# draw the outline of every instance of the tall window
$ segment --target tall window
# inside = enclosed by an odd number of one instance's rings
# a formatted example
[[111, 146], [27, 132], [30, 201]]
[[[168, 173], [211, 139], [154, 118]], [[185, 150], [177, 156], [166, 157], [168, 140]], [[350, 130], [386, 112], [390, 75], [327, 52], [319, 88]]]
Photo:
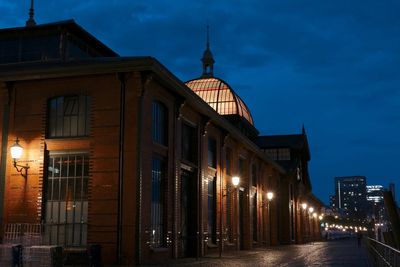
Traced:
[[213, 167], [211, 168], [216, 168], [217, 161], [216, 148], [217, 150], [216, 144], [216, 140], [212, 138], [209, 138], [208, 141], [208, 166]]
[[190, 126], [183, 122], [182, 127], [182, 158], [190, 162], [195, 163], [196, 163], [197, 159], [197, 133], [196, 128]]
[[87, 241], [88, 188], [89, 170], [88, 155], [79, 153], [70, 154], [66, 153], [59, 154], [55, 153], [51, 153], [48, 159], [48, 170], [46, 179], [45, 198], [45, 238], [48, 244], [68, 246], [85, 246]]
[[211, 237], [211, 240], [215, 245], [216, 241], [216, 178], [214, 177], [208, 181], [208, 231]]
[[168, 129], [167, 113], [167, 109], [164, 104], [158, 101], [153, 101], [152, 106], [152, 137], [153, 141], [162, 145], [167, 145]]
[[71, 137], [88, 136], [90, 128], [90, 112], [91, 98], [88, 96], [79, 95], [81, 96], [63, 96], [50, 99], [49, 102], [48, 116], [49, 120], [47, 134], [49, 138], [66, 137]]
[[151, 232], [151, 243], [152, 247], [161, 247], [165, 245], [165, 237], [164, 220], [165, 198], [165, 160], [160, 157], [153, 157], [152, 164], [152, 186], [151, 193], [152, 191], [151, 208], [151, 220], [150, 224]]
[[238, 164], [239, 174], [241, 178], [242, 179], [245, 173], [245, 159], [241, 158], [239, 158]]

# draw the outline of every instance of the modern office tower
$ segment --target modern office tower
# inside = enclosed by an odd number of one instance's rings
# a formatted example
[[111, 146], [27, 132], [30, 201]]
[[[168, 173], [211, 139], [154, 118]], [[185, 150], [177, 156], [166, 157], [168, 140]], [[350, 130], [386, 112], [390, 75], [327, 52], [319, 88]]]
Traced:
[[367, 196], [367, 201], [369, 205], [368, 213], [367, 214], [370, 218], [375, 220], [376, 221], [383, 221], [384, 219], [384, 204], [383, 193], [386, 189], [381, 185], [368, 185], [366, 186]]
[[341, 212], [342, 216], [356, 221], [363, 221], [366, 217], [367, 211], [366, 184], [366, 176], [346, 176], [344, 177], [335, 177], [335, 183], [336, 205], [340, 212]]

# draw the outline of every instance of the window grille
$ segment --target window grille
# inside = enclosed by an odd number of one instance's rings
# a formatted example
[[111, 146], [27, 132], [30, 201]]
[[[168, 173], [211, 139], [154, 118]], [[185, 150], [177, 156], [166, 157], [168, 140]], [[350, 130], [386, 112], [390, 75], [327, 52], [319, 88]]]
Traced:
[[208, 180], [208, 230], [209, 234], [211, 237], [211, 242], [216, 245], [216, 179], [214, 176], [213, 178]]
[[150, 235], [150, 245], [155, 248], [164, 246], [165, 244], [164, 214], [165, 204], [165, 159], [161, 157], [153, 157], [152, 164], [152, 186], [151, 190], [152, 194], [151, 203], [151, 221], [150, 226], [151, 230]]
[[50, 154], [48, 161], [48, 169], [46, 181], [45, 206], [45, 239], [49, 245], [77, 246], [82, 246], [87, 244], [87, 226], [88, 202], [89, 159], [87, 153], [78, 153], [70, 154], [66, 153], [64, 154]]

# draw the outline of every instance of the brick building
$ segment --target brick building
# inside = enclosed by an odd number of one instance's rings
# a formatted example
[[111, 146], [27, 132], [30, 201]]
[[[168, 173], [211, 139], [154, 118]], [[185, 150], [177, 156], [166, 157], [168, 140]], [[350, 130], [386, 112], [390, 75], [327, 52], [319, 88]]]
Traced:
[[[0, 213], [4, 240], [6, 226], [14, 224], [40, 224], [41, 243], [59, 245], [65, 247], [84, 247], [90, 244], [101, 244], [103, 263], [150, 263], [163, 262], [170, 258], [203, 256], [209, 253], [237, 249], [245, 249], [291, 241], [302, 242], [301, 238], [291, 239], [299, 230], [290, 226], [288, 214], [299, 213], [300, 200], [312, 197], [310, 185], [291, 182], [293, 175], [259, 148], [253, 141], [258, 134], [249, 110], [237, 94], [223, 81], [213, 76], [213, 58], [208, 44], [203, 59], [203, 76], [184, 84], [153, 57], [121, 57], [71, 20], [61, 22], [0, 30], [0, 144], [1, 148], [0, 191], [1, 204]], [[200, 94], [203, 85], [215, 93], [215, 85], [226, 99], [213, 102]], [[10, 148], [15, 145], [23, 146], [23, 153], [20, 159], [11, 159]], [[296, 192], [295, 210], [281, 204], [291, 200], [288, 189], [293, 187]], [[306, 220], [297, 214], [295, 224], [304, 225]], [[239, 176], [239, 185], [232, 183]]]

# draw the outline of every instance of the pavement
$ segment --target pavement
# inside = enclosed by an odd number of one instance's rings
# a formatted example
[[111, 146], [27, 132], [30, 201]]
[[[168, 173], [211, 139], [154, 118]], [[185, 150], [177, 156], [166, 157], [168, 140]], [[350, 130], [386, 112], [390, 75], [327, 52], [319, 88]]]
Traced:
[[200, 267], [204, 266], [209, 267], [234, 267], [249, 266], [256, 267], [260, 266], [267, 267], [314, 267], [318, 266], [329, 267], [372, 267], [367, 250], [364, 244], [358, 247], [356, 238], [349, 239], [335, 240], [324, 242], [316, 242], [311, 244], [295, 245], [280, 246], [269, 248], [260, 248], [253, 250], [229, 252], [223, 253], [221, 258], [217, 255], [210, 255], [203, 257], [198, 260], [194, 259], [181, 259], [173, 260], [167, 264], [163, 265], [151, 265], [154, 266], [171, 266], [184, 267], [189, 266]]

